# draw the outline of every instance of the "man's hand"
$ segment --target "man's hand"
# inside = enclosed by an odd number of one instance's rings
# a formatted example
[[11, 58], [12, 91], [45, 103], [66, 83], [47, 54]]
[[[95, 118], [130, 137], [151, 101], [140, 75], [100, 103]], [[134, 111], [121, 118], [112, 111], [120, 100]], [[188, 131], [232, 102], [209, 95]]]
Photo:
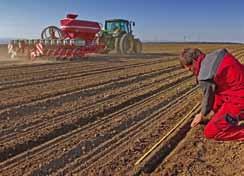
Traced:
[[216, 114], [215, 113], [213, 110], [209, 112], [211, 113], [208, 114], [208, 116], [212, 117]]
[[200, 113], [196, 115], [191, 124], [191, 127], [195, 127], [197, 125], [202, 121], [203, 117], [204, 116]]

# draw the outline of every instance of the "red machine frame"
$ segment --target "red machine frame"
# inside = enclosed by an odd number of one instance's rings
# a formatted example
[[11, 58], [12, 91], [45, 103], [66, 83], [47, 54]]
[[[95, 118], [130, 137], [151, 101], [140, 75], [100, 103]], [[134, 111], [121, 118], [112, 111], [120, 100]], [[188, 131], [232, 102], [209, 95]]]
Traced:
[[32, 59], [43, 56], [52, 57], [60, 59], [65, 59], [80, 58], [89, 53], [96, 53], [104, 51], [105, 46], [98, 43], [99, 35], [100, 30], [101, 32], [101, 25], [97, 22], [90, 21], [76, 20], [78, 15], [74, 14], [68, 14], [66, 18], [60, 20], [61, 29], [54, 26], [50, 26], [44, 29], [41, 35], [42, 39], [20, 40], [13, 40], [9, 43], [8, 47], [8, 51], [12, 58], [18, 56], [26, 56]]

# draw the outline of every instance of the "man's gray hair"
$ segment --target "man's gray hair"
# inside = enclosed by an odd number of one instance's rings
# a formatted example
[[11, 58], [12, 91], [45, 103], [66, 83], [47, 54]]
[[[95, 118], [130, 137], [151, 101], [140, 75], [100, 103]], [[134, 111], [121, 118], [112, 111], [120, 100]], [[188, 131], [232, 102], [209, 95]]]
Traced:
[[182, 66], [188, 66], [193, 64], [193, 61], [197, 59], [202, 53], [200, 49], [196, 48], [186, 48], [186, 50], [185, 48], [181, 54], [180, 58], [180, 62]]

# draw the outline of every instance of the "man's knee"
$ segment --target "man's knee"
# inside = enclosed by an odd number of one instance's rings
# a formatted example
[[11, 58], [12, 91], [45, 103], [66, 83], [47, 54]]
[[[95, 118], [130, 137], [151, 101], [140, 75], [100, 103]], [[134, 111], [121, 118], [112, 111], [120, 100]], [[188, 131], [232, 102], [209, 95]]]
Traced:
[[216, 126], [212, 123], [211, 122], [207, 124], [204, 130], [204, 136], [209, 139], [214, 139], [215, 137], [219, 132], [218, 128], [216, 128]]

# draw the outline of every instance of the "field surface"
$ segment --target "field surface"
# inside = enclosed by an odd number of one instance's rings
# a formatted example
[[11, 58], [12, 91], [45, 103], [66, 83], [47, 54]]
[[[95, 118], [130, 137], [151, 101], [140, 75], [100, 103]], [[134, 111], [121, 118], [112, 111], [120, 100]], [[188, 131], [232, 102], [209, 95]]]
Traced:
[[207, 52], [220, 48], [226, 48], [242, 61], [244, 57], [244, 45], [206, 44], [144, 44], [144, 53], [140, 55], [125, 56], [111, 55], [90, 55], [79, 61], [59, 62], [52, 60], [41, 60], [31, 61], [22, 58], [8, 59], [6, 46], [0, 46], [0, 175], [6, 176], [15, 175], [99, 175], [103, 176], [112, 175], [161, 175], [165, 176], [184, 175], [239, 176], [244, 175], [244, 142], [215, 142], [204, 139], [202, 133], [204, 124], [190, 130], [188, 125], [188, 130], [181, 134], [175, 134], [181, 138], [162, 160], [154, 165], [154, 169], [149, 172], [140, 171], [143, 165], [135, 165], [136, 161], [175, 126], [201, 99], [201, 93], [192, 74], [180, 67], [178, 60], [178, 56], [181, 50], [186, 47], [197, 47]]

